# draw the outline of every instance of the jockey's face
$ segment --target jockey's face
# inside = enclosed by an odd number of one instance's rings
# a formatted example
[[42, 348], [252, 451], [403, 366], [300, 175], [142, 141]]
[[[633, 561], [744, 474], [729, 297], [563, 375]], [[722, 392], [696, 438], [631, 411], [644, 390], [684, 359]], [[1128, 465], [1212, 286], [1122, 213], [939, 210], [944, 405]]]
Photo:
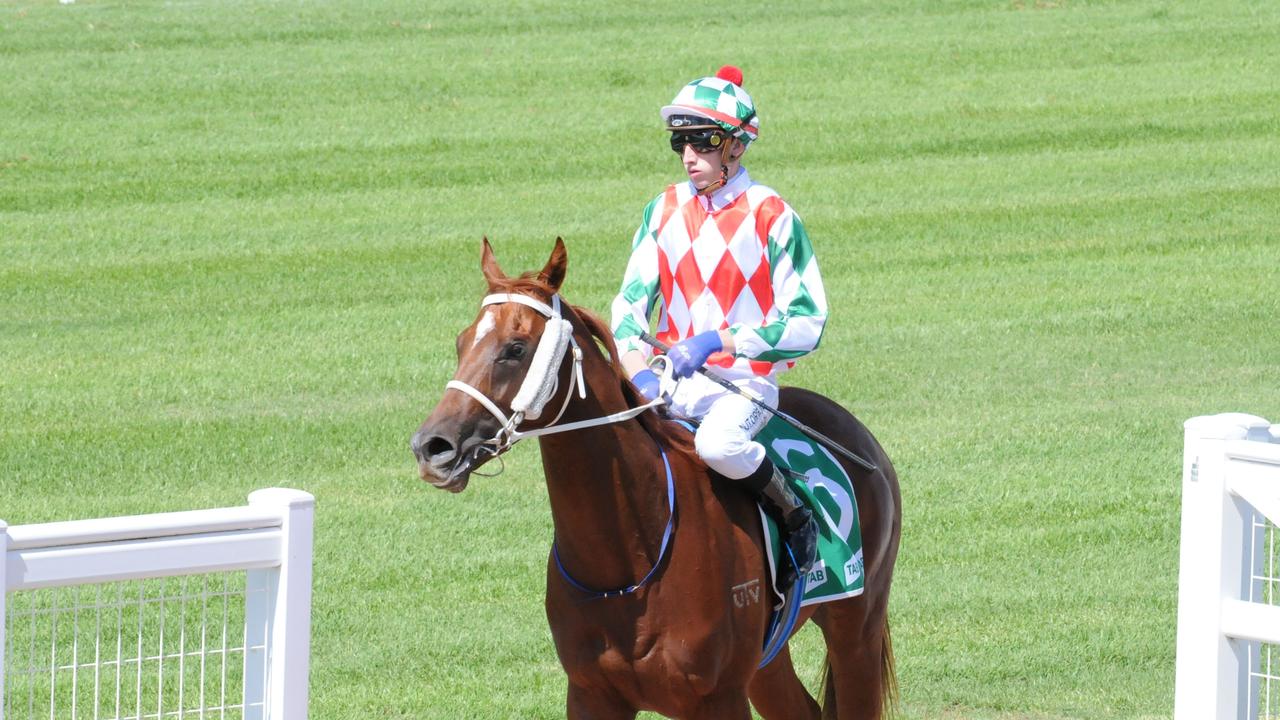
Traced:
[[[701, 190], [720, 179], [721, 175], [722, 150], [714, 148], [702, 151], [697, 150], [693, 144], [686, 144], [681, 152], [682, 163], [687, 174], [694, 187]], [[742, 152], [739, 141], [731, 138], [728, 162], [728, 177], [733, 177], [737, 170], [739, 157]]]

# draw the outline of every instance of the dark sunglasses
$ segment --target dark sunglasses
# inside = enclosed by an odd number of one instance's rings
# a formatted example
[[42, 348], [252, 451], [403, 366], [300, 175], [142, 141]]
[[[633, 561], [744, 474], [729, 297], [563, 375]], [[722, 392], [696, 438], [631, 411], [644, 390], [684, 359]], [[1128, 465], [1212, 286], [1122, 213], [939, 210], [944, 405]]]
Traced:
[[678, 154], [683, 153], [685, 145], [692, 145], [696, 152], [703, 153], [722, 148], [727, 139], [726, 134], [717, 129], [704, 129], [679, 132], [675, 131], [671, 133], [670, 142], [672, 150]]

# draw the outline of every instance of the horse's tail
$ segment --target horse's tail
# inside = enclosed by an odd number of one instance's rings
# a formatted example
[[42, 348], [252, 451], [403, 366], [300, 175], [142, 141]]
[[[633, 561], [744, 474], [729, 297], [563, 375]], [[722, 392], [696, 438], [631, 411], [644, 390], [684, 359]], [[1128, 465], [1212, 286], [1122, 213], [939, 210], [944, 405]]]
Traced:
[[896, 673], [896, 669], [892, 646], [889, 622], [887, 614], [884, 623], [881, 658], [881, 682], [882, 714], [886, 717], [893, 717], [898, 714], [900, 697]]
[[[899, 693], [889, 623], [886, 615], [883, 628], [881, 659], [881, 718], [892, 718], [898, 714], [899, 706]], [[821, 709], [821, 720], [837, 720], [838, 716], [837, 704], [833, 669], [830, 664], [829, 653], [824, 656], [821, 684], [819, 694], [822, 698]]]

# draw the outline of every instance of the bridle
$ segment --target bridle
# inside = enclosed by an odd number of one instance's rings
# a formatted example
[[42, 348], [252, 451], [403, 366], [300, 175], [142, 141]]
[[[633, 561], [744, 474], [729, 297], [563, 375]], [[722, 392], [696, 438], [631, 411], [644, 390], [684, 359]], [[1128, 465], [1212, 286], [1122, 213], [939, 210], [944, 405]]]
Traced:
[[[582, 363], [583, 353], [573, 335], [572, 324], [561, 316], [561, 302], [558, 294], [552, 294], [550, 305], [530, 296], [514, 293], [496, 293], [483, 297], [481, 306], [515, 303], [530, 307], [548, 319], [521, 386], [510, 405], [510, 415], [503, 412], [490, 398], [470, 384], [454, 379], [446, 383], [446, 388], [461, 391], [475, 400], [500, 422], [500, 428], [495, 436], [481, 443], [487, 453], [498, 455], [522, 439], [570, 431], [628, 420], [666, 402], [661, 396], [651, 402], [606, 416], [557, 425], [567, 408], [576, 388], [578, 397], [585, 400], [587, 389], [583, 379]], [[517, 429], [524, 421], [538, 419], [547, 403], [555, 396], [559, 388], [560, 370], [566, 354], [571, 350], [572, 360], [568, 387], [556, 416], [545, 426], [523, 430]]]
[[[511, 404], [511, 415], [507, 415], [490, 399], [473, 386], [458, 380], [449, 380], [445, 388], [460, 391], [472, 397], [498, 420], [501, 427], [496, 435], [477, 446], [495, 457], [524, 438], [570, 431], [629, 420], [667, 401], [661, 395], [651, 402], [606, 416], [557, 425], [567, 408], [576, 388], [579, 398], [586, 399], [586, 389], [582, 369], [582, 351], [573, 335], [571, 322], [563, 319], [560, 312], [561, 303], [558, 294], [553, 294], [549, 305], [529, 296], [512, 293], [496, 293], [483, 298], [481, 307], [512, 302], [530, 307], [548, 319], [523, 382]], [[552, 546], [552, 554], [561, 576], [574, 588], [594, 599], [626, 596], [642, 588], [654, 577], [667, 554], [674, 528], [675, 512], [674, 478], [664, 449], [658, 446], [665, 470], [668, 511], [668, 521], [662, 537], [658, 558], [640, 581], [619, 589], [602, 591], [587, 587], [575, 580], [562, 563], [556, 542]], [[516, 429], [526, 419], [537, 419], [546, 404], [558, 391], [560, 370], [566, 351], [571, 348], [573, 360], [568, 387], [558, 412], [548, 425], [523, 431]]]

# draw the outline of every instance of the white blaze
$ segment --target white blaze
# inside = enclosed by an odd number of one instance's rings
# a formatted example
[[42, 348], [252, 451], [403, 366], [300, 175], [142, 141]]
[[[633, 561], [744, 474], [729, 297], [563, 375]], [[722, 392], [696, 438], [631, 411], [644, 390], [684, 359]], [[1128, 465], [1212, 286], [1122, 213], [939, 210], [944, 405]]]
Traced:
[[496, 323], [494, 314], [491, 310], [487, 310], [476, 326], [472, 347], [474, 348], [484, 337], [496, 327]]

